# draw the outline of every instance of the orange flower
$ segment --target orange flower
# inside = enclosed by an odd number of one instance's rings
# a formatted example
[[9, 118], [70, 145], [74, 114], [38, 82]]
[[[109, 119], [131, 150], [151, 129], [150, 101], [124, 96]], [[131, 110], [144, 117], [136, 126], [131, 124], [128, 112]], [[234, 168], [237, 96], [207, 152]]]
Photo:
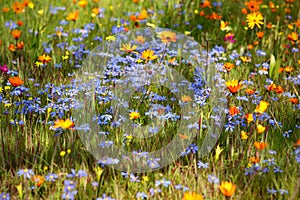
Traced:
[[247, 49], [250, 50], [254, 49], [253, 48], [253, 46], [254, 45], [251, 44], [247, 45]]
[[14, 39], [16, 39], [16, 40], [20, 38], [21, 32], [22, 31], [15, 29], [17, 30], [12, 30], [11, 33]]
[[205, 12], [203, 11], [202, 11], [198, 14], [201, 16], [205, 16]]
[[15, 51], [15, 48], [14, 44], [10, 44], [8, 48], [8, 50], [13, 51]]
[[87, 0], [80, 0], [78, 3], [79, 6], [83, 8], [85, 8], [87, 6], [88, 2]]
[[283, 66], [282, 68], [281, 66], [278, 70], [278, 73], [282, 73], [284, 70]]
[[184, 102], [184, 103], [192, 101], [192, 98], [191, 97], [187, 95], [183, 95], [181, 98], [182, 102]]
[[288, 73], [292, 72], [294, 69], [294, 68], [290, 66], [286, 66], [284, 69], [285, 72]]
[[219, 20], [223, 17], [222, 16], [217, 14], [218, 13], [213, 12], [211, 15], [206, 16], [206, 18], [213, 20]]
[[256, 46], [260, 43], [258, 41], [254, 41], [253, 44], [254, 45]]
[[205, 7], [209, 8], [213, 8], [211, 6], [211, 2], [208, 0], [204, 0], [200, 5], [201, 8], [205, 8]]
[[24, 0], [22, 4], [26, 7], [28, 7], [28, 5], [32, 2], [29, 0]]
[[276, 89], [277, 85], [273, 83], [271, 83], [268, 87], [267, 85], [267, 90], [270, 91], [272, 91]]
[[19, 86], [24, 84], [23, 80], [21, 78], [17, 77], [10, 77], [9, 80], [10, 84], [15, 87]]
[[158, 36], [161, 40], [162, 42], [167, 44], [171, 42], [176, 42], [177, 38], [176, 37], [176, 33], [171, 31], [166, 31], [168, 30], [161, 32], [158, 34]]
[[51, 62], [51, 57], [48, 55], [44, 54], [38, 57], [39, 62], [40, 60], [43, 64]]
[[131, 0], [135, 3], [138, 3], [140, 1], [138, 0]]
[[142, 10], [138, 16], [138, 18], [137, 16], [138, 20], [143, 20], [147, 18], [148, 16], [147, 10]]
[[12, 4], [12, 8], [16, 14], [20, 14], [24, 12], [25, 8], [23, 4], [19, 2], [15, 2]]
[[17, 22], [18, 26], [23, 26], [24, 23], [22, 21], [18, 20]]
[[260, 39], [262, 39], [264, 35], [264, 32], [262, 31], [260, 31], [256, 33], [257, 37]]
[[288, 40], [295, 42], [298, 40], [298, 34], [295, 32], [291, 32], [293, 33], [288, 34]]
[[192, 192], [185, 192], [182, 200], [203, 200], [203, 196], [200, 194], [198, 194], [194, 192], [190, 193]]
[[45, 179], [43, 176], [39, 175], [35, 175], [32, 177], [32, 181], [37, 184], [35, 185], [38, 187], [39, 187], [44, 183]]
[[55, 129], [60, 128], [65, 129], [69, 129], [73, 127], [75, 125], [74, 122], [72, 122], [69, 118], [65, 120], [61, 119], [60, 121], [58, 118], [58, 120], [54, 122], [54, 124], [53, 128]]
[[299, 101], [298, 98], [290, 98], [289, 101], [290, 102], [293, 104], [298, 104]]
[[249, 89], [249, 88], [244, 91], [249, 95], [253, 95], [255, 92], [255, 90], [251, 89]]
[[246, 15], [247, 13], [248, 15], [248, 12], [246, 8], [242, 8], [241, 12]]
[[254, 146], [259, 150], [263, 150], [269, 145], [267, 143], [263, 142], [254, 142]]
[[229, 108], [229, 114], [232, 116], [239, 114], [239, 109], [235, 106], [233, 106]]
[[259, 10], [259, 6], [256, 1], [249, 1], [251, 2], [247, 2], [246, 5], [248, 9], [252, 12], [255, 12]]
[[295, 146], [300, 147], [300, 138], [299, 138], [294, 145]]
[[229, 70], [230, 72], [233, 67], [234, 69], [234, 64], [229, 62], [226, 62], [223, 67], [224, 68], [229, 72]]
[[76, 21], [79, 17], [79, 12], [77, 9], [77, 11], [69, 13], [67, 17], [65, 18], [68, 20]]
[[260, 162], [260, 158], [258, 157], [254, 156], [249, 159], [251, 163], [255, 164]]
[[237, 93], [241, 87], [241, 86], [238, 81], [239, 80], [230, 80], [232, 81], [228, 81], [225, 83], [227, 87], [232, 94]]
[[9, 12], [10, 8], [8, 7], [4, 7], [3, 6], [2, 11], [5, 13]]
[[98, 15], [100, 13], [99, 8], [93, 8], [92, 11], [93, 14]]
[[233, 195], [236, 189], [236, 185], [231, 182], [222, 182], [220, 186], [219, 187], [219, 188], [221, 192], [224, 196], [229, 197]]
[[16, 45], [17, 49], [23, 49], [24, 45], [24, 42], [22, 41], [19, 42], [18, 41]]
[[270, 21], [267, 25], [267, 28], [271, 29], [273, 26], [271, 22]]
[[136, 37], [135, 41], [142, 44], [145, 42], [145, 38], [142, 36], [140, 35]]
[[279, 94], [280, 94], [284, 92], [284, 90], [281, 86], [277, 86], [275, 90], [276, 93]]

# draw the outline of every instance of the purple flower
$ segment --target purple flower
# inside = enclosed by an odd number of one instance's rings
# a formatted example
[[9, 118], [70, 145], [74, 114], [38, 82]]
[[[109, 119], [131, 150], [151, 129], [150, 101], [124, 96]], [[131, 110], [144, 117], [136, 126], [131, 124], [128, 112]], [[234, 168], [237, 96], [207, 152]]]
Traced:
[[3, 200], [10, 200], [10, 194], [8, 193], [4, 193], [4, 192], [0, 194], [0, 199]]
[[5, 63], [2, 67], [0, 64], [0, 69], [3, 73], [7, 73], [8, 71], [7, 65]]

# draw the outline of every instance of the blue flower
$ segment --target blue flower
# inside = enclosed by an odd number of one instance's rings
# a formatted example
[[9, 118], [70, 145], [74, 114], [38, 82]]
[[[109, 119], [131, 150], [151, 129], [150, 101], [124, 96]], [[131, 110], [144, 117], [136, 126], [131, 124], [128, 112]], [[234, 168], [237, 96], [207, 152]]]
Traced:
[[96, 200], [113, 200], [115, 199], [111, 197], [106, 195], [106, 193], [104, 193], [103, 192], [102, 197], [97, 198]]
[[207, 168], [209, 167], [209, 163], [204, 163], [200, 161], [199, 160], [197, 164], [198, 168], [208, 169]]
[[46, 180], [51, 182], [55, 182], [58, 177], [58, 175], [53, 173], [48, 173], [50, 174], [46, 175]]
[[164, 178], [161, 180], [156, 180], [155, 182], [155, 186], [158, 187], [158, 186], [163, 185], [164, 187], [168, 187], [171, 183], [171, 181], [167, 180]]
[[10, 195], [11, 194], [7, 193], [4, 192], [0, 194], [0, 200], [10, 200]]
[[215, 175], [211, 174], [213, 175], [208, 175], [208, 181], [211, 183], [218, 184], [219, 182], [219, 180]]
[[136, 197], [137, 198], [144, 199], [148, 198], [148, 195], [146, 193], [142, 192], [137, 192]]
[[31, 175], [34, 175], [34, 173], [32, 169], [20, 169], [17, 173], [18, 176], [23, 176], [26, 180], [26, 178], [30, 179]]

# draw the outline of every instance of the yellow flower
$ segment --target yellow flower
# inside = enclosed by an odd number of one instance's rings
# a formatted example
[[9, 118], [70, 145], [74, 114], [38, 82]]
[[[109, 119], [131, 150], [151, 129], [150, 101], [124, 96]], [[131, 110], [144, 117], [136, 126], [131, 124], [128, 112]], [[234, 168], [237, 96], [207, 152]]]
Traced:
[[36, 12], [40, 15], [43, 15], [44, 14], [44, 10], [42, 9], [40, 10], [39, 10]]
[[269, 104], [268, 102], [264, 101], [260, 101], [259, 105], [256, 107], [255, 111], [256, 113], [260, 113], [261, 114], [265, 112]]
[[258, 126], [257, 124], [256, 130], [257, 128], [257, 132], [260, 134], [263, 133], [266, 129], [266, 127], [265, 127], [260, 124]]
[[58, 118], [58, 120], [54, 122], [54, 124], [53, 128], [55, 129], [60, 128], [64, 129], [68, 129], [74, 126], [74, 121], [73, 123], [70, 119], [64, 120], [61, 119], [60, 121]]
[[106, 39], [108, 41], [115, 41], [116, 39], [116, 37], [114, 36], [107, 36]]
[[233, 195], [236, 189], [236, 185], [231, 182], [222, 182], [220, 186], [219, 187], [219, 188], [221, 192], [224, 196], [229, 197]]
[[246, 22], [248, 23], [248, 27], [252, 29], [253, 29], [255, 25], [259, 27], [257, 28], [261, 28], [261, 26], [259, 25], [264, 24], [262, 21], [264, 19], [261, 13], [257, 12], [253, 12], [253, 13], [248, 14], [246, 18]]
[[138, 112], [133, 111], [133, 113], [132, 111], [129, 115], [131, 120], [138, 119], [140, 117], [140, 113]]
[[182, 200], [203, 200], [203, 196], [200, 194], [198, 194], [194, 192], [190, 193], [192, 192], [185, 192]]
[[66, 153], [65, 151], [61, 151], [60, 154], [61, 157], [63, 157], [67, 154]]
[[220, 148], [220, 146], [218, 145], [215, 152], [215, 160], [217, 161], [218, 160], [221, 153], [224, 149]]
[[34, 3], [30, 2], [28, 5], [29, 8], [33, 9], [34, 7]]
[[246, 113], [246, 118], [248, 123], [252, 122], [253, 120], [254, 122], [253, 114], [251, 113], [247, 114]]
[[247, 132], [243, 131], [241, 131], [241, 139], [245, 140], [249, 137]]
[[142, 56], [141, 57], [147, 61], [156, 59], [157, 57], [158, 56], [154, 55], [154, 51], [153, 51], [149, 49], [146, 50], [142, 52]]
[[131, 53], [135, 51], [137, 47], [136, 45], [131, 46], [131, 44], [124, 44], [123, 44], [121, 49], [120, 47], [120, 50], [128, 53]]
[[176, 33], [171, 31], [165, 31], [158, 33], [158, 37], [160, 38], [162, 42], [167, 44], [171, 42], [176, 42], [177, 38], [176, 37]]

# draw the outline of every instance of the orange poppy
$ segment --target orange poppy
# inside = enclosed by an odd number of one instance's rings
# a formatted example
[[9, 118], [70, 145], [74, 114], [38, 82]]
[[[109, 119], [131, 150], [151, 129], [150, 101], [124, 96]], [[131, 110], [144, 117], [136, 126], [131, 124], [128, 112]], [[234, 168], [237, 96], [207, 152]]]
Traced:
[[293, 104], [298, 104], [299, 101], [298, 98], [290, 98], [289, 101], [290, 102]]
[[24, 23], [22, 21], [18, 20], [17, 22], [18, 26], [23, 26]]
[[8, 50], [13, 51], [15, 51], [15, 48], [14, 44], [10, 44], [8, 48]]
[[205, 12], [203, 11], [202, 11], [198, 14], [201, 16], [205, 16]]
[[79, 17], [79, 12], [77, 9], [77, 11], [69, 13], [67, 17], [65, 18], [68, 20], [76, 21]]
[[242, 8], [241, 12], [246, 15], [247, 13], [248, 15], [248, 12], [246, 8]]
[[251, 89], [249, 89], [249, 88], [244, 91], [249, 95], [253, 95], [255, 92], [255, 90]]
[[239, 109], [235, 106], [233, 106], [229, 108], [229, 114], [232, 116], [239, 114]]
[[44, 183], [45, 179], [43, 176], [39, 175], [35, 175], [32, 177], [32, 181], [37, 184], [35, 185], [38, 187], [39, 187]]
[[17, 30], [12, 30], [11, 33], [14, 39], [16, 39], [16, 40], [20, 38], [21, 32], [22, 31], [15, 29]]
[[205, 7], [209, 8], [213, 8], [211, 6], [211, 2], [208, 0], [204, 0], [206, 1], [203, 1], [200, 5], [201, 8], [205, 8]]
[[245, 115], [246, 118], [248, 123], [249, 123], [253, 121], [254, 121], [253, 114], [251, 113], [249, 113]]
[[54, 122], [54, 124], [53, 128], [55, 129], [60, 128], [65, 129], [69, 129], [73, 127], [75, 125], [74, 122], [72, 122], [69, 118], [65, 120], [61, 119], [60, 121], [59, 119]]
[[260, 39], [262, 39], [264, 35], [264, 32], [262, 31], [260, 31], [256, 33], [257, 37]]
[[254, 142], [254, 146], [259, 150], [263, 150], [269, 145], [267, 143], [263, 142]]
[[255, 164], [260, 162], [260, 158], [258, 157], [254, 156], [249, 159], [251, 163]]
[[294, 145], [295, 146], [296, 146], [300, 147], [300, 138], [299, 138]]
[[142, 10], [138, 16], [138, 18], [137, 16], [138, 20], [143, 20], [147, 18], [148, 16], [147, 10]]
[[211, 15], [206, 16], [206, 18], [213, 20], [219, 20], [223, 17], [222, 16], [217, 14], [218, 13], [213, 12]]
[[5, 13], [9, 12], [10, 8], [8, 7], [4, 7], [3, 6], [2, 11]]
[[236, 189], [236, 185], [231, 182], [222, 182], [220, 186], [219, 187], [219, 188], [221, 192], [224, 196], [229, 197], [233, 195]]
[[20, 14], [24, 12], [25, 8], [25, 7], [22, 3], [18, 2], [14, 2], [12, 5], [12, 8], [16, 14]]
[[277, 85], [273, 83], [271, 83], [268, 87], [267, 85], [267, 90], [270, 91], [272, 91], [276, 89]]
[[10, 84], [15, 87], [19, 86], [23, 84], [24, 84], [24, 82], [21, 78], [17, 77], [10, 77], [9, 80]]
[[284, 69], [285, 72], [288, 73], [292, 72], [294, 69], [294, 68], [290, 66], [286, 66]]
[[275, 90], [276, 93], [279, 94], [280, 94], [284, 92], [284, 90], [281, 86], [277, 86]]
[[294, 32], [293, 32], [289, 34], [288, 35], [288, 40], [295, 42], [298, 40], [298, 33]]
[[232, 81], [228, 81], [225, 83], [227, 87], [232, 94], [237, 93], [241, 87], [241, 86], [238, 81], [239, 80], [230, 80]]
[[18, 41], [16, 45], [17, 49], [23, 49], [24, 45], [24, 42], [22, 41], [19, 42]]

